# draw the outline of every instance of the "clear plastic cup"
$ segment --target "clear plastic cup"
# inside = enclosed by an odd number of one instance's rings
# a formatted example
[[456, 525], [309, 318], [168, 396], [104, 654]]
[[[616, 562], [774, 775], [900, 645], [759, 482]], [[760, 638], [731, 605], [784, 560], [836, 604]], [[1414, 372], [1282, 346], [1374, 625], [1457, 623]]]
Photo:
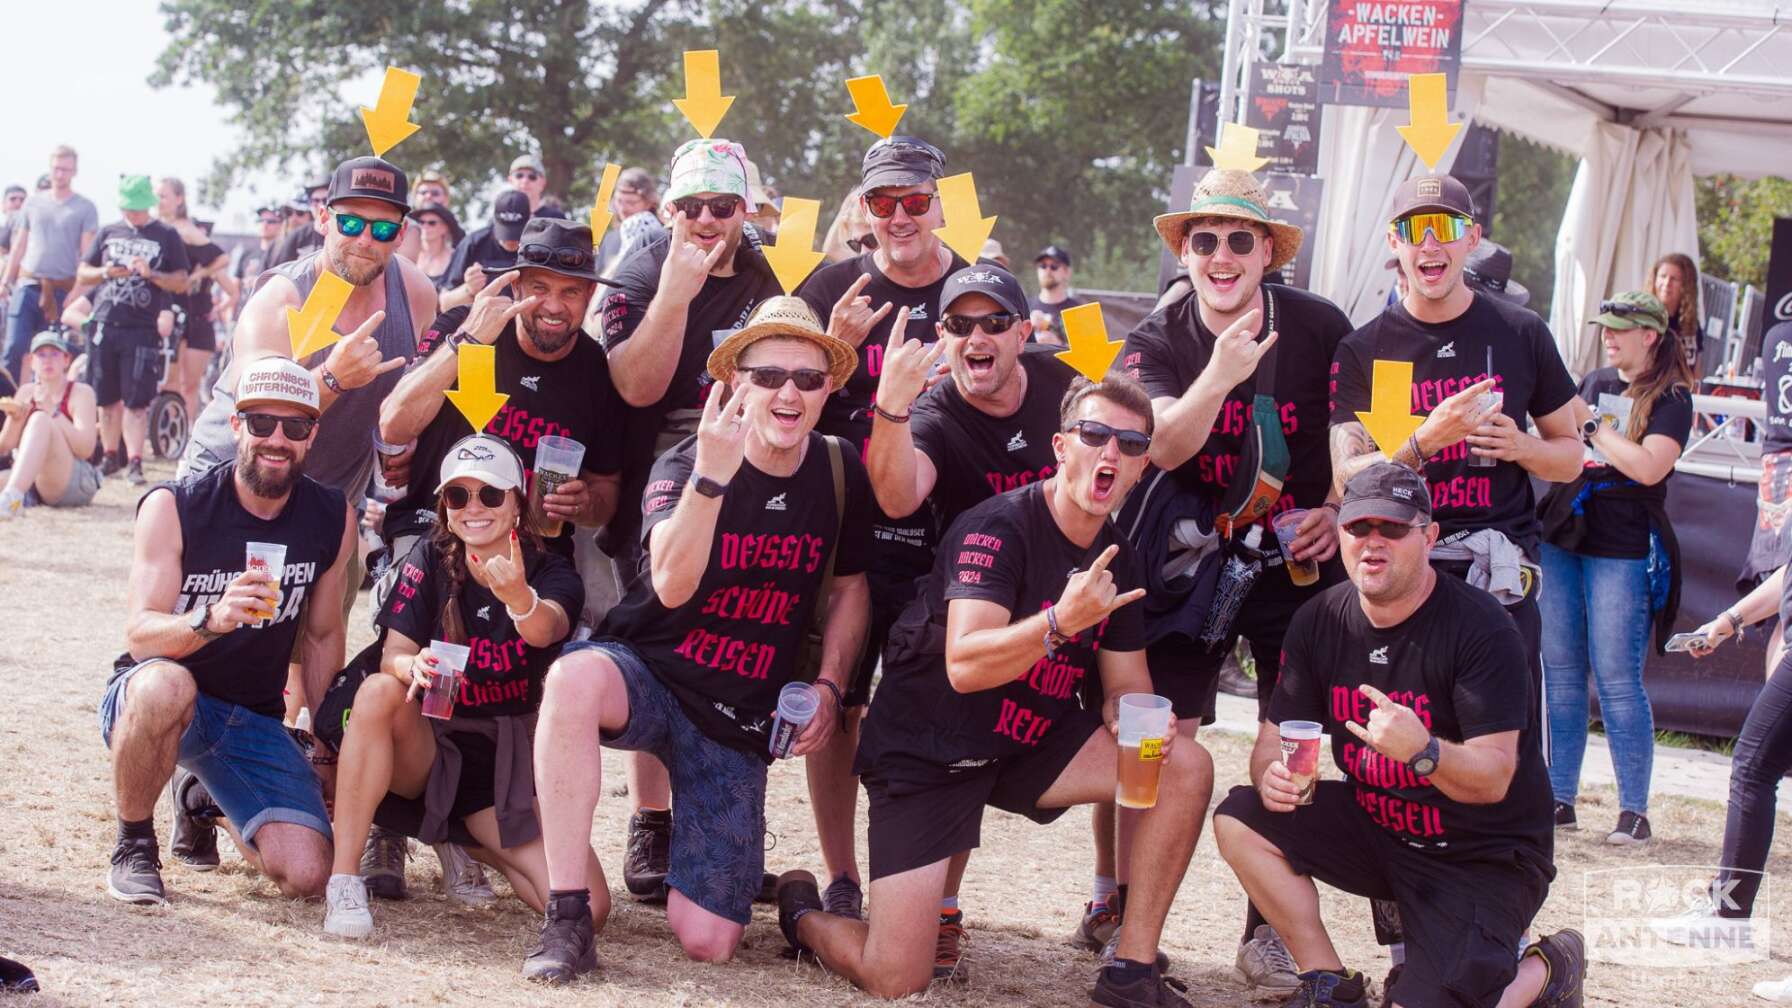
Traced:
[[1118, 745], [1116, 803], [1125, 808], [1148, 809], [1156, 805], [1163, 755], [1163, 745], [1167, 737], [1172, 706], [1168, 699], [1152, 694], [1125, 694], [1118, 701]]
[[1298, 528], [1310, 512], [1306, 509], [1296, 508], [1277, 514], [1271, 521], [1285, 567], [1292, 583], [1298, 587], [1315, 584], [1319, 577], [1318, 562], [1312, 559], [1297, 560], [1293, 553], [1293, 544], [1298, 537]]
[[452, 717], [466, 663], [470, 655], [470, 649], [466, 646], [431, 639], [429, 649], [438, 660], [434, 677], [422, 697], [422, 712], [424, 716], [445, 720]]
[[814, 687], [806, 683], [796, 682], [785, 685], [780, 692], [769, 743], [770, 751], [774, 759], [787, 758], [802, 732], [814, 718], [820, 707], [820, 696]]
[[278, 612], [282, 595], [279, 587], [282, 582], [287, 549], [284, 544], [251, 541], [245, 544], [245, 571], [258, 570], [268, 574], [273, 579], [276, 597], [270, 609], [254, 613], [258, 620], [264, 621], [273, 618]]
[[[1490, 391], [1481, 394], [1479, 404], [1482, 418], [1489, 418], [1500, 409], [1503, 399], [1502, 393], [1495, 391]], [[1471, 447], [1468, 453], [1467, 466], [1478, 468], [1490, 468], [1499, 465], [1499, 460], [1491, 457], [1476, 454]]]
[[1291, 720], [1280, 723], [1280, 741], [1284, 763], [1301, 795], [1296, 804], [1311, 804], [1317, 779], [1322, 727], [1317, 721]]
[[542, 500], [567, 481], [577, 478], [585, 451], [585, 445], [573, 439], [546, 434], [537, 441], [529, 497], [531, 513], [543, 537], [551, 539], [562, 535], [564, 520], [549, 517], [543, 509]]

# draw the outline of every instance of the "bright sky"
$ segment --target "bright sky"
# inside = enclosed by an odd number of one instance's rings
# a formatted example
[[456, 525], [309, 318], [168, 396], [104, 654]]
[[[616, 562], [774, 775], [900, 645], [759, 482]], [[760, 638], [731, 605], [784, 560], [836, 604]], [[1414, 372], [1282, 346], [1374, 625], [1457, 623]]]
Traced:
[[153, 89], [146, 83], [168, 38], [155, 3], [150, 0], [60, 0], [7, 5], [7, 54], [0, 77], [8, 142], [0, 145], [0, 186], [17, 183], [30, 190], [47, 169], [49, 149], [63, 142], [81, 154], [74, 189], [96, 203], [102, 224], [117, 219], [116, 194], [119, 174], [174, 175], [187, 183], [190, 212], [196, 217], [216, 220], [219, 232], [248, 232], [251, 211], [262, 198], [287, 198], [297, 185], [264, 180], [259, 186], [231, 192], [222, 207], [197, 202], [197, 183], [217, 156], [234, 147], [236, 130], [226, 122], [210, 87]]

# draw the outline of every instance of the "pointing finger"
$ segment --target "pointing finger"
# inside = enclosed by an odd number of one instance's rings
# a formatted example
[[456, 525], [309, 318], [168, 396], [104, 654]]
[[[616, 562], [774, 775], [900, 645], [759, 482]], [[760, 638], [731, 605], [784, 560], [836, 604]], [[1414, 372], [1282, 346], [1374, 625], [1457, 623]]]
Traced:
[[501, 317], [504, 321], [512, 320], [519, 314], [537, 305], [542, 299], [538, 296], [531, 296], [513, 304], [504, 310]]
[[1252, 309], [1240, 317], [1222, 333], [1222, 338], [1236, 337], [1241, 334], [1254, 333], [1256, 325], [1261, 316], [1261, 309]]
[[1104, 550], [1088, 568], [1091, 575], [1105, 572], [1107, 568], [1119, 551], [1119, 543], [1112, 543]]
[[1373, 745], [1371, 737], [1369, 733], [1364, 727], [1353, 721], [1347, 721], [1344, 726], [1354, 735], [1366, 743]]
[[672, 222], [672, 227], [676, 245], [682, 247], [688, 237], [689, 229], [689, 219], [681, 209], [675, 213]]
[[871, 275], [863, 272], [843, 294], [836, 304], [836, 309], [851, 305], [871, 279]]
[[381, 363], [374, 371], [375, 377], [381, 376], [404, 366], [407, 362], [407, 358], [401, 357], [395, 357]]
[[[891, 312], [894, 304], [890, 302], [886, 302], [883, 306], [873, 313], [867, 323], [867, 328], [874, 326]], [[906, 320], [907, 314], [907, 310], [905, 307], [903, 319]]]
[[706, 270], [714, 269], [727, 250], [727, 243], [723, 241], [717, 241], [705, 259], [705, 264]]
[[383, 310], [379, 310], [370, 315], [361, 325], [356, 328], [352, 335], [356, 338], [372, 339], [372, 335], [384, 320], [387, 313]]
[[1384, 693], [1369, 683], [1364, 683], [1359, 686], [1359, 691], [1373, 702], [1378, 709], [1385, 709], [1393, 704], [1392, 700]]
[[1255, 344], [1256, 349], [1256, 353], [1259, 358], [1268, 352], [1277, 340], [1279, 333], [1272, 330], [1263, 340]]
[[1147, 590], [1141, 587], [1129, 591], [1116, 597], [1109, 608], [1110, 612], [1145, 597]]
[[520, 277], [520, 271], [512, 269], [490, 282], [483, 293], [488, 293], [493, 296], [506, 289]]

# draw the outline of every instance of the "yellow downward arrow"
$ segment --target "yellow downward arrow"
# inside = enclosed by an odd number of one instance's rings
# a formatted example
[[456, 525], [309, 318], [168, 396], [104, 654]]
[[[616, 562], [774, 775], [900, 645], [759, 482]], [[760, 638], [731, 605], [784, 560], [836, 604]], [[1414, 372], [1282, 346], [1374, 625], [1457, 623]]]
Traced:
[[972, 172], [939, 179], [938, 190], [945, 224], [933, 231], [941, 240], [967, 261], [976, 261], [997, 222], [997, 216], [982, 218]]
[[376, 106], [372, 108], [360, 106], [360, 112], [374, 155], [383, 157], [385, 153], [421, 128], [418, 124], [408, 121], [421, 79], [419, 74], [389, 66], [386, 71]]
[[1434, 171], [1461, 128], [1461, 124], [1448, 122], [1447, 77], [1444, 73], [1409, 75], [1409, 124], [1396, 127], [1403, 139], [1430, 171]]
[[705, 138], [710, 138], [734, 101], [734, 96], [721, 96], [719, 57], [718, 50], [692, 50], [683, 53], [686, 82], [686, 96], [682, 99], [675, 99], [674, 104], [700, 135]]
[[343, 334], [337, 333], [332, 328], [354, 288], [347, 281], [327, 270], [322, 270], [317, 282], [300, 309], [286, 308], [285, 314], [293, 360], [299, 361], [316, 352], [328, 348], [343, 338]]
[[463, 343], [458, 350], [458, 389], [448, 391], [444, 394], [463, 415], [476, 433], [482, 432], [508, 399], [508, 395], [495, 392], [495, 347], [473, 343]]
[[796, 288], [823, 258], [823, 254], [812, 249], [821, 204], [815, 199], [786, 197], [783, 203], [775, 245], [768, 245], [763, 248], [764, 255], [787, 294], [794, 294]]
[[1068, 348], [1053, 355], [1091, 380], [1098, 382], [1105, 376], [1123, 346], [1123, 341], [1108, 341], [1102, 309], [1098, 301], [1063, 310], [1061, 317]]
[[1373, 365], [1371, 410], [1357, 411], [1356, 415], [1384, 455], [1391, 459], [1423, 423], [1424, 418], [1411, 414], [1413, 364], [1405, 361], [1374, 360]]
[[606, 163], [589, 217], [593, 249], [596, 250], [613, 218], [613, 213], [610, 208], [621, 167], [615, 163]]
[[852, 122], [884, 138], [890, 137], [906, 111], [907, 104], [896, 105], [891, 103], [886, 87], [880, 75], [870, 75], [847, 79], [846, 85], [855, 106], [855, 112], [845, 116]]
[[1257, 155], [1260, 131], [1242, 124], [1228, 122], [1220, 125], [1221, 137], [1219, 147], [1205, 147], [1214, 167], [1225, 170], [1236, 170], [1250, 173], [1258, 170], [1270, 160]]

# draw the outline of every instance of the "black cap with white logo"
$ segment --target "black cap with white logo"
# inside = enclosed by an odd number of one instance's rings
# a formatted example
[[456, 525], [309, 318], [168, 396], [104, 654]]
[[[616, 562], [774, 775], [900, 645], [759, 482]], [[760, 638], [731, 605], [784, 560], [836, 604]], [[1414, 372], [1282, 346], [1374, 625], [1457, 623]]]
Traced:
[[381, 158], [370, 156], [362, 156], [345, 161], [338, 165], [330, 179], [326, 203], [332, 205], [341, 200], [361, 198], [380, 200], [398, 207], [402, 213], [410, 210], [408, 202], [409, 183], [405, 173], [395, 165]]
[[1025, 316], [1027, 312], [1027, 300], [1024, 290], [1012, 274], [998, 266], [983, 261], [963, 268], [952, 274], [941, 288], [939, 307], [939, 315], [943, 317], [958, 298], [971, 293], [980, 293], [994, 300], [1008, 313]]
[[495, 201], [491, 226], [494, 239], [501, 241], [518, 241], [532, 215], [527, 195], [515, 189], [504, 191]]
[[1423, 476], [1405, 466], [1388, 462], [1372, 464], [1350, 479], [1345, 486], [1338, 520], [1341, 525], [1367, 517], [1411, 524], [1420, 518], [1429, 521], [1432, 513], [1430, 489]]

